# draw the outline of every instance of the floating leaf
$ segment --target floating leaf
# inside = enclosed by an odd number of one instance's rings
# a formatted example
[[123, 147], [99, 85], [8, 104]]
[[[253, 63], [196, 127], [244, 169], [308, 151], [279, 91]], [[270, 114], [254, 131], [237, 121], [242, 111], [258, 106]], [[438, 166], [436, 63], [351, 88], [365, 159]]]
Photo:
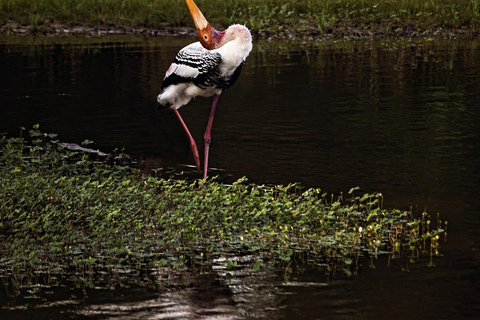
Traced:
[[264, 264], [262, 260], [257, 260], [254, 265], [252, 269], [253, 272], [255, 272], [259, 270]]
[[230, 260], [227, 262], [226, 269], [229, 270], [230, 270], [236, 267], [237, 267], [237, 261], [234, 261]]

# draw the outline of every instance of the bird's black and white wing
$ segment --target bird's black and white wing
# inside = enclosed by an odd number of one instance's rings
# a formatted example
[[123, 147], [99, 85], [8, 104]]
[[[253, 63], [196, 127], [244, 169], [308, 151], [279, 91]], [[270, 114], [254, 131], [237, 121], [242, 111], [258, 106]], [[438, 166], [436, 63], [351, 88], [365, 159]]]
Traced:
[[168, 106], [174, 108], [178, 108], [186, 104], [193, 98], [199, 96], [209, 97], [215, 94], [219, 94], [224, 90], [230, 87], [237, 79], [240, 73], [243, 64], [241, 64], [229, 72], [225, 72], [225, 67], [222, 63], [222, 56], [217, 50], [208, 50], [202, 47], [201, 43], [197, 42], [187, 46], [179, 51], [173, 62], [167, 70], [162, 86], [162, 93], [157, 97], [157, 101], [163, 106]]
[[222, 60], [221, 55], [217, 52], [213, 52], [203, 48], [199, 42], [196, 42], [186, 47], [179, 51], [173, 62], [167, 70], [162, 86], [163, 89], [171, 85], [175, 85], [181, 83], [192, 83], [202, 88], [208, 87], [212, 85], [211, 78], [215, 76], [218, 72], [218, 67]]

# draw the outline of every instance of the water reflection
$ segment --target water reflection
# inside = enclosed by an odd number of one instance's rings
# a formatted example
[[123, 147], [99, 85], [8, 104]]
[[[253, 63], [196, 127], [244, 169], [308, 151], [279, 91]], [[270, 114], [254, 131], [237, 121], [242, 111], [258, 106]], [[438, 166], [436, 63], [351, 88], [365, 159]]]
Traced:
[[[479, 282], [476, 277], [480, 263], [480, 207], [476, 201], [480, 188], [480, 78], [479, 40], [399, 40], [368, 41], [257, 41], [238, 82], [221, 96], [212, 134], [211, 165], [218, 170], [211, 170], [227, 182], [245, 176], [256, 183], [285, 184], [297, 181], [335, 193], [359, 185], [363, 190], [384, 192], [387, 205], [442, 213], [443, 220], [450, 220], [449, 241], [443, 245], [444, 258], [437, 260], [437, 269], [428, 269], [421, 263], [406, 274], [401, 266], [387, 267], [386, 261], [377, 264], [374, 270], [363, 264], [358, 275], [348, 279], [326, 279], [317, 271], [306, 271], [296, 279], [267, 278], [238, 275], [236, 280], [226, 281], [222, 272], [201, 276], [195, 286], [158, 292], [132, 289], [115, 292], [92, 290], [83, 304], [83, 293], [69, 288], [64, 298], [36, 298], [33, 291], [30, 301], [41, 301], [31, 304], [19, 298], [11, 315], [27, 318], [42, 310], [47, 314], [73, 313], [88, 318], [266, 319], [363, 318], [388, 318], [405, 319], [433, 317], [437, 319], [466, 319], [478, 314]], [[107, 152], [124, 147], [146, 171], [161, 167], [167, 176], [174, 170], [196, 178], [188, 142], [174, 115], [168, 110], [158, 110], [156, 100], [164, 73], [178, 49], [194, 39], [179, 37], [115, 37], [102, 38], [37, 38], [27, 37], [0, 39], [0, 130], [16, 134], [20, 127], [40, 123], [43, 130], [58, 133], [64, 141], [78, 143], [87, 138], [96, 142], [96, 147]], [[200, 141], [208, 116], [210, 100], [198, 99], [180, 110], [194, 136]], [[35, 309], [22, 310], [24, 305], [36, 305]], [[70, 289], [78, 299], [72, 301]]]
[[[456, 41], [416, 42], [401, 41], [321, 42], [272, 42], [257, 42], [238, 85], [223, 94], [215, 122], [212, 166], [220, 168], [235, 178], [246, 176], [260, 183], [289, 183], [297, 180], [309, 186], [321, 186], [331, 191], [346, 190], [354, 183], [368, 190], [388, 189], [388, 183], [400, 183], [403, 191], [451, 194], [451, 180], [460, 184], [470, 177], [464, 175], [462, 166], [475, 159], [476, 123], [477, 118], [478, 62], [476, 55], [477, 42], [462, 44]], [[136, 156], [143, 157], [161, 167], [192, 163], [189, 148], [173, 115], [167, 110], [159, 111], [154, 98], [158, 92], [164, 71], [179, 48], [192, 38], [137, 38], [128, 42], [119, 38], [104, 41], [86, 38], [65, 44], [58, 44], [48, 39], [31, 40], [35, 45], [3, 46], [0, 66], [4, 71], [0, 80], [1, 105], [5, 115], [0, 122], [3, 131], [16, 132], [18, 127], [40, 122], [45, 130], [58, 131], [64, 140], [78, 143], [88, 138], [95, 141], [102, 149], [125, 148]], [[195, 137], [202, 139], [210, 100], [199, 99], [181, 110]], [[469, 162], [451, 155], [463, 155], [464, 151], [471, 152]]]
[[197, 287], [193, 288], [186, 288], [178, 290], [169, 290], [157, 296], [141, 301], [122, 300], [112, 303], [93, 304], [81, 309], [78, 313], [89, 318], [141, 319], [233, 319], [238, 317], [238, 311], [235, 307], [228, 289], [216, 280], [214, 276], [208, 275], [198, 277]]

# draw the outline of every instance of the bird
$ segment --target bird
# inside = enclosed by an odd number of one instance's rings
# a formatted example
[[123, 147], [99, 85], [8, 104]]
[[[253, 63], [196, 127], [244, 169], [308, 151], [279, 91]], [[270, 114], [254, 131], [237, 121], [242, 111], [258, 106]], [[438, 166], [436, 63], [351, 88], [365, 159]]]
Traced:
[[238, 78], [245, 62], [252, 49], [252, 36], [249, 29], [245, 25], [233, 24], [223, 31], [218, 31], [211, 26], [193, 0], [185, 0], [190, 13], [193, 19], [197, 32], [199, 41], [190, 44], [180, 50], [166, 72], [161, 88], [161, 93], [156, 97], [160, 106], [172, 108], [184, 129], [189, 139], [197, 170], [201, 173], [200, 164], [200, 159], [196, 143], [178, 110], [181, 107], [189, 103], [191, 99], [198, 97], [213, 97], [211, 110], [204, 136], [204, 159], [203, 178], [207, 177], [208, 160], [211, 141], [211, 130], [216, 109], [220, 94], [234, 84]]

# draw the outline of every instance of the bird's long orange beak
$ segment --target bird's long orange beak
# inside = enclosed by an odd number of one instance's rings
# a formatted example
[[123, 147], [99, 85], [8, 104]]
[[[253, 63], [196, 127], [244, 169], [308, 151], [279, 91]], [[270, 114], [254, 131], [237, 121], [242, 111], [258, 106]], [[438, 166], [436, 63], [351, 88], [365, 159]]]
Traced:
[[202, 13], [193, 0], [185, 0], [187, 5], [195, 24], [200, 42], [201, 42], [202, 46], [209, 50], [215, 49], [217, 46], [218, 40], [221, 35], [219, 32], [214, 29], [206, 19]]
[[186, 0], [186, 3], [188, 7], [193, 19], [197, 29], [198, 30], [206, 29], [209, 24], [209, 23], [204, 16], [193, 0]]

